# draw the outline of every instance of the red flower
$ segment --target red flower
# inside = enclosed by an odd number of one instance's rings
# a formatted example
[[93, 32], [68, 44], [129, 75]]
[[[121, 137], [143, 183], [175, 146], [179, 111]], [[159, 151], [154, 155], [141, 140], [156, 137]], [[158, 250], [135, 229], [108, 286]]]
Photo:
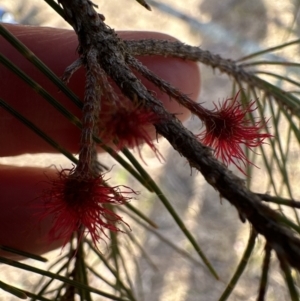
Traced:
[[159, 152], [155, 146], [148, 132], [150, 131], [154, 123], [158, 121], [158, 118], [154, 112], [148, 111], [144, 109], [135, 109], [128, 105], [130, 107], [118, 107], [115, 113], [110, 115], [109, 119], [105, 121], [105, 125], [100, 133], [101, 138], [107, 143], [113, 140], [119, 151], [126, 147], [131, 148], [137, 147], [141, 157], [139, 145], [145, 143], [151, 148], [158, 158], [161, 156]]
[[49, 240], [64, 239], [64, 245], [69, 241], [74, 231], [80, 231], [82, 236], [85, 231], [90, 234], [95, 245], [104, 236], [108, 236], [105, 233], [105, 228], [114, 231], [121, 231], [115, 224], [119, 222], [123, 222], [122, 218], [115, 213], [109, 206], [114, 205], [124, 204], [129, 198], [121, 195], [118, 187], [109, 187], [105, 185], [102, 175], [95, 178], [82, 179], [76, 176], [73, 169], [64, 169], [58, 173], [58, 179], [52, 180], [50, 189], [45, 191], [42, 197], [45, 203], [43, 207], [46, 211], [42, 213], [42, 218], [54, 213], [55, 217], [53, 226], [49, 234]]
[[247, 159], [242, 146], [243, 145], [253, 151], [253, 148], [261, 145], [266, 138], [272, 137], [272, 135], [265, 133], [258, 133], [265, 126], [265, 122], [257, 121], [252, 122], [249, 118], [246, 117], [247, 113], [251, 113], [257, 109], [254, 107], [255, 101], [251, 102], [245, 108], [237, 99], [239, 93], [233, 98], [228, 98], [223, 104], [215, 105], [215, 109], [203, 119], [206, 128], [203, 132], [199, 134], [200, 142], [215, 149], [215, 153], [216, 157], [221, 159], [227, 167], [232, 162], [238, 169], [243, 172], [240, 162], [245, 166], [252, 163]]

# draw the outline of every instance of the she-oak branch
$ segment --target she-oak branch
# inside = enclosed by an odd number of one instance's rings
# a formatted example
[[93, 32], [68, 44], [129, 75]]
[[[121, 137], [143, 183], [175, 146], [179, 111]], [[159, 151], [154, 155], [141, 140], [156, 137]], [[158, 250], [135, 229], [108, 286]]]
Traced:
[[[96, 51], [98, 63], [108, 76], [112, 78], [125, 96], [135, 103], [155, 113], [158, 117], [154, 124], [157, 133], [166, 138], [176, 151], [186, 158], [191, 166], [201, 172], [207, 182], [219, 192], [221, 197], [226, 199], [235, 206], [241, 218], [248, 220], [257, 232], [265, 237], [270, 247], [275, 250], [279, 259], [283, 258], [292, 266], [300, 271], [300, 239], [296, 237], [293, 231], [284, 226], [281, 222], [281, 215], [262, 203], [260, 197], [246, 188], [243, 181], [231, 172], [213, 156], [211, 149], [201, 144], [195, 135], [186, 129], [173, 115], [166, 111], [158, 99], [151, 95], [131, 71], [128, 63], [137, 49], [130, 49], [130, 44], [125, 44], [117, 35], [114, 30], [108, 27], [104, 22], [102, 17], [95, 10], [90, 0], [59, 0], [65, 12], [65, 18], [73, 27], [78, 36], [79, 44], [78, 51], [80, 56], [87, 58], [90, 51]], [[152, 48], [161, 51], [161, 41], [154, 41]], [[189, 47], [182, 44], [181, 47], [189, 51]], [[176, 50], [171, 55], [176, 56]], [[171, 53], [165, 52], [166, 56]]]

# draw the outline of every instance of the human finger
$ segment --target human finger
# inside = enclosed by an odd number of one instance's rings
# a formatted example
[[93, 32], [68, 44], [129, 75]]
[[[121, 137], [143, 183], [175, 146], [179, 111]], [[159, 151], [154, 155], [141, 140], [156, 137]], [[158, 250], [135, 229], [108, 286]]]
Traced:
[[[0, 96], [13, 107], [64, 147], [75, 154], [78, 150], [80, 131], [73, 125], [54, 108], [45, 101], [29, 86], [4, 66], [0, 66], [0, 73], [1, 83]], [[21, 26], [17, 25], [4, 25], [60, 77], [64, 73], [64, 69], [77, 59], [76, 48], [78, 44], [76, 36], [73, 31], [61, 29]], [[143, 64], [162, 78], [178, 88], [184, 93], [188, 94], [193, 100], [197, 99], [200, 87], [200, 76], [197, 64], [175, 58], [166, 58], [157, 56], [139, 57]], [[15, 118], [1, 109], [0, 122], [0, 138], [2, 142], [0, 150], [0, 156], [9, 156], [27, 153], [56, 152], [56, 150], [42, 140]], [[57, 87], [40, 72], [4, 39], [0, 37], [0, 51], [26, 73], [41, 85], [70, 111], [80, 118], [80, 111], [63, 93], [59, 92]], [[141, 78], [148, 90], [152, 91], [171, 113], [176, 113], [180, 120], [185, 120], [189, 114], [188, 110], [173, 101], [150, 82]], [[163, 39], [174, 40], [174, 38], [160, 33], [148, 32], [119, 32], [120, 37], [127, 40], [136, 40], [144, 38]], [[84, 70], [80, 69], [70, 80], [69, 87], [83, 100], [85, 81]], [[153, 128], [149, 129], [151, 136], [155, 139], [155, 132]]]
[[[40, 255], [62, 246], [63, 242], [62, 240], [49, 241], [49, 232], [53, 222], [54, 217], [50, 215], [41, 219], [43, 203], [40, 197], [44, 189], [49, 188], [47, 182], [47, 177], [55, 177], [55, 170], [51, 169], [44, 171], [39, 168], [9, 166], [0, 166], [0, 189], [1, 193], [0, 202], [0, 244], [8, 247], [38, 255]], [[6, 252], [0, 250], [0, 257], [1, 255], [18, 260], [24, 257]]]

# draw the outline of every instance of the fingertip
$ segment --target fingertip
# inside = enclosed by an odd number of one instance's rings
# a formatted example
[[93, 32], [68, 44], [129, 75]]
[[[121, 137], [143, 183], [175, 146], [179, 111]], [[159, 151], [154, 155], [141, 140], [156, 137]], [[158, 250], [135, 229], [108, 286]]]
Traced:
[[[47, 188], [47, 178], [44, 170], [36, 168], [28, 167], [2, 166], [0, 168], [0, 189], [1, 193], [0, 204], [0, 245], [2, 245], [37, 255], [40, 255], [62, 246], [62, 241], [49, 241], [48, 234], [52, 226], [54, 216], [49, 216], [41, 220], [41, 214], [44, 205], [41, 197], [43, 189]], [[0, 250], [0, 255], [16, 260], [25, 259], [17, 255]], [[47, 172], [48, 177], [55, 176], [55, 171], [50, 168]]]

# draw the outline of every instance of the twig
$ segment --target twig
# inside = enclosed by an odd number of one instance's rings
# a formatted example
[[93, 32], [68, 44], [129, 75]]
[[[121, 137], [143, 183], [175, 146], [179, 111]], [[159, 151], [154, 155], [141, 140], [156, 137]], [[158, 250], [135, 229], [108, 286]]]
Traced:
[[[94, 9], [91, 2], [87, 0], [60, 0], [65, 12], [65, 17], [72, 25], [78, 35], [79, 43], [79, 55], [91, 48], [97, 51], [98, 62], [102, 69], [113, 79], [124, 95], [133, 101], [137, 101], [143, 106], [157, 115], [159, 119], [154, 125], [158, 133], [165, 137], [178, 152], [187, 159], [190, 165], [200, 171], [208, 183], [212, 186], [237, 209], [240, 215], [251, 223], [256, 231], [264, 236], [270, 245], [277, 253], [280, 249], [280, 258], [300, 271], [300, 240], [294, 236], [293, 232], [281, 224], [279, 214], [262, 203], [260, 197], [248, 190], [241, 179], [228, 170], [225, 166], [215, 159], [210, 149], [202, 145], [192, 133], [182, 126], [176, 117], [165, 110], [160, 101], [151, 95], [131, 71], [126, 62], [126, 58], [133, 54], [113, 30], [106, 25]], [[252, 85], [259, 86], [259, 82], [251, 75], [239, 68], [233, 63], [216, 56], [211, 56], [209, 52], [202, 53], [208, 58], [202, 62], [225, 71], [240, 80], [245, 80]], [[186, 59], [192, 59], [195, 48], [178, 43], [178, 50], [184, 50]], [[161, 46], [167, 45], [159, 41], [153, 41], [153, 45], [157, 46], [157, 42]], [[186, 55], [190, 51], [191, 55]]]

